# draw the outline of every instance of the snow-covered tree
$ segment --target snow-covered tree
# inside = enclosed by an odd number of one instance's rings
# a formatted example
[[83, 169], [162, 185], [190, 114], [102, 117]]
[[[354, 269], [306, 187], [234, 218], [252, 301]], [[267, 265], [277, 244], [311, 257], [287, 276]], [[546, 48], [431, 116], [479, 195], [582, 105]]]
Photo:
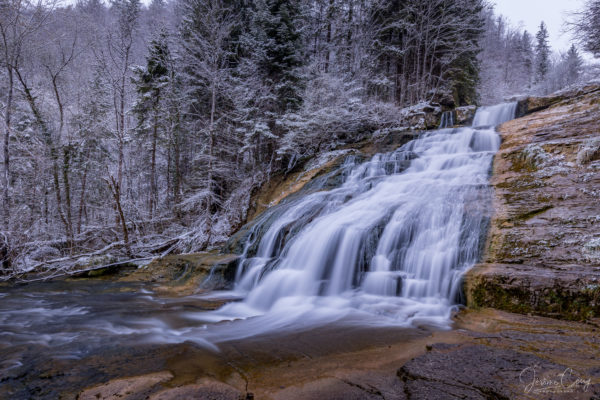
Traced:
[[134, 81], [138, 95], [138, 99], [134, 106], [134, 110], [138, 118], [137, 132], [141, 135], [143, 142], [147, 142], [146, 137], [150, 136], [150, 164], [148, 206], [150, 218], [152, 218], [159, 200], [157, 177], [157, 154], [159, 142], [165, 140], [165, 124], [169, 117], [169, 108], [165, 103], [165, 95], [174, 79], [173, 61], [169, 50], [168, 37], [166, 31], [161, 31], [150, 43], [149, 53], [146, 58], [146, 66], [134, 68], [135, 77]]
[[536, 35], [536, 40], [535, 53], [536, 57], [535, 62], [535, 70], [536, 82], [539, 83], [543, 82], [547, 75], [549, 71], [550, 67], [550, 47], [548, 41], [549, 35], [545, 24], [542, 20], [539, 29]]
[[256, 0], [256, 8], [252, 20], [254, 26], [255, 40], [258, 48], [254, 49], [259, 56], [258, 62], [259, 72], [265, 80], [266, 84], [272, 88], [277, 100], [275, 106], [276, 112], [283, 112], [297, 109], [301, 102], [302, 78], [300, 72], [303, 58], [301, 37], [299, 29], [301, 25], [301, 10], [298, 3], [281, 0]]
[[183, 20], [181, 35], [183, 39], [182, 62], [186, 92], [186, 105], [189, 123], [189, 128], [200, 133], [194, 162], [196, 193], [185, 201], [187, 209], [204, 209], [202, 240], [208, 243], [212, 234], [213, 216], [219, 209], [223, 201], [223, 194], [227, 192], [225, 188], [235, 177], [234, 166], [228, 163], [233, 152], [232, 145], [235, 146], [235, 131], [231, 124], [232, 89], [231, 80], [233, 71], [231, 61], [234, 56], [231, 40], [237, 22], [235, 12], [222, 1], [184, 0], [182, 4]]
[[583, 60], [574, 44], [572, 45], [564, 58], [564, 62], [566, 65], [566, 76], [567, 84], [570, 85], [577, 83], [579, 80], [582, 72], [583, 64]]
[[548, 69], [543, 80], [535, 79], [539, 60], [535, 39], [497, 15], [483, 0], [183, 0], [140, 0], [80, 0], [64, 7], [52, 0], [35, 1], [0, 0], [0, 57], [1, 167], [0, 263], [18, 268], [32, 264], [29, 258], [42, 241], [53, 250], [36, 257], [62, 259], [60, 266], [73, 265], [78, 256], [111, 252], [122, 257], [149, 257], [174, 251], [198, 251], [222, 242], [247, 219], [253, 193], [274, 175], [290, 173], [311, 158], [361, 140], [400, 122], [408, 107], [425, 100], [446, 107], [469, 103], [495, 103], [517, 94], [554, 91], [577, 81], [585, 69], [575, 47], [563, 56], [547, 52]]
[[[475, 90], [478, 82], [479, 62], [477, 58], [480, 37], [483, 32], [483, 19], [481, 13], [484, 3], [479, 0], [412, 0], [405, 2], [384, 2], [377, 4], [378, 12], [374, 13], [375, 23], [380, 27], [373, 48], [377, 50], [375, 56], [379, 62], [376, 67], [384, 76], [388, 91], [383, 95], [399, 104], [405, 105], [429, 99], [438, 93], [445, 91], [451, 93], [458, 104], [472, 103], [476, 101]], [[380, 93], [375, 83], [373, 89], [376, 93]]]
[[576, 35], [584, 50], [590, 52], [596, 57], [600, 57], [600, 0], [586, 0], [583, 10], [575, 15], [575, 19], [569, 23], [570, 28]]

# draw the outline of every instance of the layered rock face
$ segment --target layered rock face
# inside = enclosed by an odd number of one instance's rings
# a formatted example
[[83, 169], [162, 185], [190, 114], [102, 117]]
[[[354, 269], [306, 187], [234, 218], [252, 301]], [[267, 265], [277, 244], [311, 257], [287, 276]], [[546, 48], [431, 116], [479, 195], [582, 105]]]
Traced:
[[483, 262], [468, 273], [465, 284], [468, 306], [491, 307], [514, 312], [527, 313], [577, 320], [583, 320], [600, 317], [600, 85], [591, 85], [584, 88], [544, 98], [531, 98], [520, 102], [520, 111], [529, 114], [504, 124], [499, 129], [503, 142], [494, 162], [491, 181], [494, 191], [494, 211]]

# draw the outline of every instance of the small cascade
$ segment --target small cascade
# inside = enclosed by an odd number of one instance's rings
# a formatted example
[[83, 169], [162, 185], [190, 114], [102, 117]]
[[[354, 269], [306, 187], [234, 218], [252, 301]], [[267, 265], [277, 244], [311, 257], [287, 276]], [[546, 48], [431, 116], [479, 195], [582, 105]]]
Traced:
[[[272, 327], [266, 321], [259, 330], [276, 329], [282, 322], [274, 317], [292, 319], [306, 316], [307, 307], [317, 310], [330, 310], [328, 317], [349, 309], [385, 317], [398, 323], [413, 323], [424, 320], [446, 325], [460, 291], [462, 274], [478, 260], [490, 213], [491, 194], [488, 183], [490, 165], [501, 141], [493, 126], [514, 118], [516, 102], [478, 109], [473, 127], [440, 130], [429, 132], [390, 153], [376, 155], [366, 162], [358, 163], [351, 157], [340, 167], [344, 172], [341, 186], [296, 197], [273, 210], [253, 228], [239, 266], [235, 286], [243, 301], [226, 305], [208, 318], [215, 321], [270, 314]], [[453, 126], [453, 115], [450, 111], [442, 117], [441, 128]]]
[[451, 111], [446, 111], [442, 113], [441, 120], [439, 127], [439, 129], [451, 128], [455, 125], [454, 118], [454, 111], [450, 110]]
[[491, 106], [481, 107], [477, 110], [472, 126], [476, 128], [487, 127], [494, 127], [499, 125], [514, 118], [518, 104], [516, 101], [511, 103], [507, 103]]

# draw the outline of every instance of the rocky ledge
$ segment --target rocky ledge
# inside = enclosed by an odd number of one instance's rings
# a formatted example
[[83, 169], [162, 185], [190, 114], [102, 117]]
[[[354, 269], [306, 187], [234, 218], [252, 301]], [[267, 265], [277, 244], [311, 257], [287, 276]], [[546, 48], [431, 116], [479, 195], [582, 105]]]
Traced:
[[588, 86], [547, 97], [522, 100], [518, 108], [525, 116], [503, 124], [499, 129], [502, 139], [502, 145], [494, 161], [491, 181], [494, 191], [494, 211], [483, 261], [468, 273], [465, 284], [468, 305], [474, 307], [490, 307], [520, 313], [528, 313], [574, 320], [587, 320], [600, 317], [600, 84]]
[[183, 296], [205, 291], [231, 288], [237, 266], [239, 256], [214, 252], [206, 252], [177, 255], [170, 255], [153, 260], [152, 262], [133, 271], [121, 272], [121, 276], [117, 276], [116, 280], [123, 282], [146, 282], [156, 285], [153, 290], [160, 295], [175, 296]]

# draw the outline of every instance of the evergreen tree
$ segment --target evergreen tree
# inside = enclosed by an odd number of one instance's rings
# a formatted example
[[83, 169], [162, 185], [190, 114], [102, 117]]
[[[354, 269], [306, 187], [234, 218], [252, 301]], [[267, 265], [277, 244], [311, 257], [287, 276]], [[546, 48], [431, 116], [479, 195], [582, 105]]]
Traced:
[[532, 46], [532, 40], [529, 32], [525, 30], [521, 36], [521, 39], [519, 45], [519, 60], [523, 70], [523, 81], [528, 89], [531, 85], [531, 81], [533, 74], [534, 58], [535, 58]]
[[[372, 47], [378, 62], [373, 68], [384, 74], [385, 79], [377, 79], [378, 83], [370, 88], [373, 93], [404, 106], [427, 100], [439, 92], [451, 92], [457, 104], [472, 103], [476, 101], [476, 88], [478, 83], [479, 63], [477, 56], [480, 49], [479, 40], [483, 30], [484, 22], [482, 14], [483, 4], [482, 0], [410, 0], [375, 3], [373, 24], [380, 27]], [[379, 82], [383, 82], [389, 90], [381, 91]]]
[[111, 92], [112, 88], [110, 83], [106, 79], [100, 68], [96, 66], [93, 76], [86, 88], [89, 95], [82, 105], [80, 112], [74, 115], [71, 123], [77, 127], [78, 150], [74, 158], [74, 170], [79, 171], [79, 199], [76, 229], [77, 233], [81, 233], [83, 224], [89, 222], [89, 208], [100, 208], [105, 206], [105, 200], [97, 201], [89, 193], [100, 188], [103, 192], [105, 188], [104, 182], [100, 178], [103, 172], [101, 168], [106, 165], [110, 157], [107, 145], [111, 133], [109, 127], [111, 103], [112, 103]]
[[546, 77], [549, 71], [550, 67], [550, 48], [548, 42], [548, 32], [545, 23], [542, 21], [539, 29], [536, 35], [536, 60], [535, 67], [536, 79], [536, 83], [541, 83]]
[[455, 32], [453, 32], [454, 36], [455, 48], [460, 49], [460, 54], [449, 66], [448, 82], [446, 85], [450, 87], [454, 96], [455, 103], [459, 105], [474, 104], [478, 101], [478, 96], [477, 89], [479, 82], [480, 63], [477, 57], [480, 51], [479, 41], [483, 31], [484, 24], [481, 14], [483, 8], [483, 4], [481, 0], [465, 0], [455, 2], [452, 11], [454, 15]]
[[572, 45], [567, 53], [565, 57], [566, 80], [568, 85], [572, 85], [578, 81], [580, 77], [583, 65], [583, 61], [575, 45]]
[[150, 184], [148, 208], [151, 218], [158, 202], [158, 191], [156, 166], [157, 148], [161, 133], [164, 137], [164, 126], [163, 122], [167, 117], [165, 113], [166, 109], [162, 105], [164, 94], [172, 78], [173, 72], [172, 62], [168, 44], [168, 37], [164, 29], [151, 41], [145, 67], [138, 67], [134, 69], [135, 76], [134, 81], [138, 95], [138, 102], [133, 106], [138, 118], [138, 132], [143, 136], [150, 135]]
[[155, 36], [157, 32], [162, 31], [168, 24], [168, 16], [169, 18], [168, 6], [165, 0], [151, 0], [149, 5], [145, 14], [147, 27], [150, 33]]
[[301, 25], [301, 10], [298, 3], [282, 0], [257, 0], [253, 22], [255, 26], [255, 43], [259, 47], [255, 49], [259, 56], [258, 62], [259, 72], [264, 78], [267, 85], [272, 87], [276, 98], [275, 112], [293, 111], [297, 109], [302, 101], [301, 93], [303, 86], [300, 69], [303, 64], [302, 59], [302, 44], [300, 31]]
[[199, 141], [197, 148], [193, 155], [193, 182], [199, 192], [183, 206], [189, 211], [194, 210], [203, 214], [197, 222], [204, 227], [197, 237], [198, 242], [206, 244], [212, 240], [213, 218], [219, 211], [225, 197], [236, 182], [236, 155], [239, 144], [234, 124], [236, 112], [233, 97], [236, 89], [233, 78], [236, 65], [231, 61], [235, 59], [233, 38], [238, 25], [237, 13], [223, 1], [183, 0], [183, 19], [181, 33], [183, 40], [182, 59], [181, 64], [186, 92], [185, 106], [189, 131], [197, 132]]

